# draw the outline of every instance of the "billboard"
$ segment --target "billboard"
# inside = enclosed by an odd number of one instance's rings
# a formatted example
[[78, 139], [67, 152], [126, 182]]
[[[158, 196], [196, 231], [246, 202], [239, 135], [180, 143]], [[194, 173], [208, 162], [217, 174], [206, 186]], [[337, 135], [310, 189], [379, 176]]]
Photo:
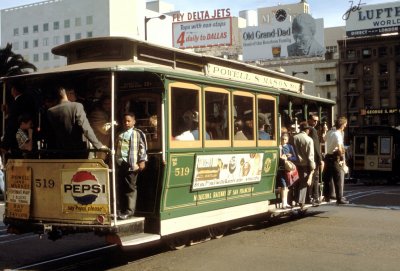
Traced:
[[173, 47], [182, 49], [189, 48], [195, 48], [212, 46], [223, 45], [232, 45], [232, 27], [231, 18], [229, 17], [227, 18], [221, 18], [197, 21], [193, 21], [181, 22], [173, 23]]
[[342, 16], [346, 21], [346, 33], [347, 37], [354, 37], [371, 36], [392, 33], [398, 33], [400, 26], [400, 1], [374, 5], [359, 5], [351, 8]]
[[323, 19], [314, 19], [308, 14], [298, 14], [291, 22], [290, 18], [284, 10], [278, 10], [275, 14], [275, 20], [270, 24], [266, 24], [255, 27], [247, 27], [242, 30], [243, 61], [247, 61], [268, 60], [276, 58], [297, 57], [306, 57], [323, 56], [325, 52]]
[[230, 16], [231, 14], [230, 8], [224, 9], [216, 9], [210, 12], [206, 10], [181, 13], [173, 13], [173, 23], [172, 27], [173, 33], [173, 47], [182, 49], [189, 48], [194, 48], [223, 45], [232, 45], [232, 21]]

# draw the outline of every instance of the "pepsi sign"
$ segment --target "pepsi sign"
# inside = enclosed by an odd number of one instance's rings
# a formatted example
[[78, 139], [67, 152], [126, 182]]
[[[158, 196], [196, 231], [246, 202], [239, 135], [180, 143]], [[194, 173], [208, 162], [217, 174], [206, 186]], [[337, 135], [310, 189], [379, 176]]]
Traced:
[[99, 195], [106, 193], [106, 187], [104, 184], [100, 184], [95, 175], [88, 171], [77, 171], [72, 177], [70, 184], [64, 184], [63, 189], [65, 193], [71, 193], [74, 200], [78, 203], [82, 205], [87, 205], [91, 204], [96, 201]]

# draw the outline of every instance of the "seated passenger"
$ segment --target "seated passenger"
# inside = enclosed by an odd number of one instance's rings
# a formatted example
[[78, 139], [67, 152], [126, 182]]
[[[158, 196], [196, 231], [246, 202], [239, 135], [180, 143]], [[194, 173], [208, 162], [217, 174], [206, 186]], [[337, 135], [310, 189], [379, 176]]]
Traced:
[[[188, 115], [192, 117], [192, 127], [191, 132], [193, 135], [195, 139], [195, 140], [199, 140], [199, 115], [197, 111], [188, 111], [184, 114], [188, 113]], [[206, 140], [210, 140], [210, 136], [206, 131]]]
[[235, 132], [234, 139], [237, 140], [248, 140], [248, 139], [244, 133], [243, 130], [244, 124], [242, 120], [238, 118], [238, 119], [235, 120]]
[[269, 133], [265, 131], [265, 127], [268, 123], [268, 120], [266, 115], [262, 113], [259, 113], [258, 117], [259, 133], [259, 139], [262, 140], [270, 140], [271, 138]]
[[175, 140], [184, 141], [192, 141], [196, 140], [192, 132], [191, 131], [192, 129], [195, 116], [193, 112], [190, 110], [189, 110], [185, 112], [183, 116], [183, 125], [181, 128], [181, 132], [177, 137], [176, 135]]
[[[183, 126], [181, 130], [182, 131], [179, 135], [175, 137], [175, 140], [188, 141], [195, 140], [199, 140], [199, 115], [197, 111], [193, 110], [188, 110], [184, 113], [183, 118]], [[206, 139], [208, 140], [210, 139], [210, 135], [206, 132]]]

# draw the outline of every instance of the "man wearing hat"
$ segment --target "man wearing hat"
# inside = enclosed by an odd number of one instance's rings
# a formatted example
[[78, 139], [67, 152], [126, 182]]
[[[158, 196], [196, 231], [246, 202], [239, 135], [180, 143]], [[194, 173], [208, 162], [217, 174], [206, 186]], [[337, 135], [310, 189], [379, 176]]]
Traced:
[[299, 175], [299, 181], [296, 182], [294, 187], [296, 196], [298, 195], [298, 203], [301, 208], [304, 208], [307, 191], [307, 187], [311, 184], [312, 175], [316, 167], [314, 159], [314, 144], [312, 139], [309, 135], [310, 126], [308, 126], [307, 122], [302, 122], [300, 125], [300, 133], [294, 136], [294, 144], [295, 150], [298, 156], [298, 162], [297, 167]]
[[259, 131], [258, 136], [260, 140], [270, 140], [271, 138], [269, 133], [265, 131], [265, 125], [269, 125], [269, 121], [267, 115], [264, 113], [259, 113], [258, 116], [258, 121]]

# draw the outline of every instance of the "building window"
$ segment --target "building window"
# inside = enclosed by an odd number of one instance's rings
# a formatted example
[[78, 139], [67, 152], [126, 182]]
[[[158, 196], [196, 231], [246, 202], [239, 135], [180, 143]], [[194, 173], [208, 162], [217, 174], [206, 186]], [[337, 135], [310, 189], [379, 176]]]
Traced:
[[81, 26], [81, 19], [82, 18], [79, 17], [75, 18], [75, 26]]
[[12, 49], [15, 50], [19, 50], [19, 42], [13, 42], [12, 45]]
[[70, 42], [70, 35], [65, 35], [64, 37], [64, 41], [65, 43]]
[[38, 62], [39, 60], [39, 55], [38, 54], [34, 54], [33, 57], [33, 62]]
[[70, 21], [71, 20], [68, 19], [64, 20], [64, 28], [70, 28]]
[[40, 40], [36, 39], [34, 40], [33, 41], [33, 47], [36, 48], [39, 46], [39, 41]]
[[43, 53], [43, 59], [44, 61], [48, 61], [49, 59], [49, 54], [50, 53], [47, 52]]
[[93, 23], [93, 16], [87, 16], [86, 19], [86, 24], [88, 25], [92, 25]]
[[14, 28], [13, 32], [14, 36], [19, 36], [19, 29], [18, 28]]
[[387, 90], [388, 88], [388, 81], [387, 79], [383, 79], [379, 81], [379, 83], [381, 91], [383, 90]]
[[396, 45], [395, 48], [395, 55], [398, 56], [400, 55], [400, 45]]
[[363, 66], [363, 71], [364, 75], [370, 75], [371, 73], [371, 65], [369, 64], [367, 64]]
[[53, 55], [54, 57], [53, 56], [54, 60], [56, 60], [60, 59], [60, 56], [58, 55]]
[[381, 98], [381, 107], [386, 108], [390, 107], [389, 106], [389, 98]]
[[75, 40], [78, 40], [82, 38], [82, 37], [81, 33], [76, 33], [75, 36]]
[[29, 29], [26, 25], [24, 28], [23, 26], [23, 34], [25, 35], [29, 33]]
[[348, 50], [347, 51], [347, 59], [355, 59], [356, 57], [356, 51], [352, 49]]
[[335, 53], [338, 51], [337, 46], [327, 46], [326, 48], [326, 52], [330, 52]]
[[39, 32], [39, 26], [38, 25], [34, 25], [33, 28], [33, 33], [35, 33]]
[[379, 47], [378, 51], [378, 55], [381, 56], [386, 56], [387, 54], [387, 47]]
[[59, 45], [60, 41], [59, 43], [59, 36], [54, 36], [53, 39], [53, 45]]
[[59, 27], [59, 22], [57, 21], [53, 23], [53, 28], [54, 30], [58, 30], [60, 26]]
[[28, 49], [29, 47], [29, 42], [28, 41], [24, 41], [23, 44], [23, 49]]
[[43, 38], [43, 46], [48, 46], [49, 44], [49, 38]]
[[335, 74], [326, 74], [326, 81], [328, 82], [335, 81]]
[[383, 63], [379, 64], [379, 71], [380, 75], [387, 75], [388, 73], [388, 65], [386, 63]]
[[363, 58], [370, 58], [372, 55], [372, 50], [369, 48], [364, 49], [362, 50], [362, 54]]
[[88, 32], [87, 33], [87, 38], [89, 38], [93, 37], [93, 33], [94, 32], [90, 31]]
[[44, 23], [43, 26], [43, 31], [45, 32], [49, 31], [49, 24], [48, 23]]
[[370, 92], [372, 88], [372, 81], [370, 80], [364, 80], [364, 92]]

